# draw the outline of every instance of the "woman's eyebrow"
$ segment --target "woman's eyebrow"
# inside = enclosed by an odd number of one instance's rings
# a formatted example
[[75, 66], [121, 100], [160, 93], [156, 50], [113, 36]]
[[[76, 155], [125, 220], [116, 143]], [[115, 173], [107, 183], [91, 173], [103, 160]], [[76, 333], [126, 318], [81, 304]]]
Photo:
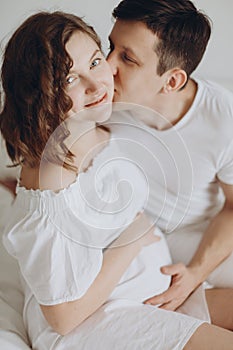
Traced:
[[101, 53], [101, 50], [100, 49], [96, 49], [90, 58], [89, 61], [91, 61], [95, 56], [98, 52]]

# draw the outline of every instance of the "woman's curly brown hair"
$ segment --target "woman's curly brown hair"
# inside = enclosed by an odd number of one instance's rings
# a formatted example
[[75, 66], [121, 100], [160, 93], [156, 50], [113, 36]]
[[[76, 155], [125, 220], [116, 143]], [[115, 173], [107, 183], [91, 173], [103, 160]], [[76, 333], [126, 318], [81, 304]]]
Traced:
[[[101, 43], [95, 31], [80, 18], [74, 15], [56, 11], [51, 13], [47, 12], [41, 12], [31, 16], [18, 28], [9, 41], [6, 47], [3, 59], [1, 74], [3, 93], [1, 100], [3, 104], [0, 115], [0, 129], [5, 140], [8, 154], [15, 165], [23, 163], [30, 167], [37, 167], [40, 162], [45, 146], [53, 132], [60, 126], [56, 135], [56, 142], [59, 146], [60, 150], [55, 147], [50, 147], [48, 156], [50, 161], [61, 163], [67, 168], [72, 168], [72, 154], [65, 145], [64, 140], [68, 137], [69, 133], [62, 122], [67, 118], [67, 112], [72, 108], [72, 102], [66, 93], [66, 78], [73, 63], [65, 49], [65, 45], [73, 33], [78, 30], [90, 36], [101, 49]], [[68, 162], [62, 163], [65, 158]]]

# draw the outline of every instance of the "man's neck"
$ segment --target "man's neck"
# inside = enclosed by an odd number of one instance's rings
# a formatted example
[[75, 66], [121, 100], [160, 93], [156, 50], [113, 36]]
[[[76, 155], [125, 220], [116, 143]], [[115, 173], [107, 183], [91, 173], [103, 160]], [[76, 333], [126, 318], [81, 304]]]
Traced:
[[137, 112], [138, 118], [142, 121], [149, 126], [158, 130], [165, 130], [170, 128], [178, 123], [187, 113], [192, 105], [196, 95], [197, 89], [197, 84], [191, 79], [190, 79], [184, 89], [180, 91], [161, 95], [160, 101], [156, 101], [156, 105], [149, 109], [145, 113], [145, 109], [139, 110]]
[[194, 101], [197, 91], [197, 84], [194, 80], [190, 79], [184, 89], [176, 93], [175, 99], [174, 100], [172, 105], [171, 103], [171, 110], [167, 117], [171, 123], [173, 125], [174, 125], [182, 119], [187, 113], [191, 107]]

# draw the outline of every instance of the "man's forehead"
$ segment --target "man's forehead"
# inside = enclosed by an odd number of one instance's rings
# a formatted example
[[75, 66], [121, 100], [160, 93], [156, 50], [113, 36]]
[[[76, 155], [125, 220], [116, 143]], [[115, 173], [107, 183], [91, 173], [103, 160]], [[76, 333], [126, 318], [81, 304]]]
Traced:
[[146, 34], [148, 34], [149, 31], [152, 35], [152, 33], [143, 22], [139, 21], [129, 20], [123, 20], [117, 19], [114, 24], [112, 30], [111, 35], [115, 33], [116, 32], [119, 34], [123, 33], [121, 34], [129, 35], [134, 34], [136, 30], [137, 35], [141, 33], [142, 36], [144, 32]]
[[116, 47], [122, 48], [132, 52], [137, 55], [141, 52], [141, 53], [150, 51], [154, 51], [154, 49], [158, 40], [157, 36], [149, 29], [148, 29], [144, 23], [137, 21], [130, 21], [116, 20], [109, 37], [110, 42]]

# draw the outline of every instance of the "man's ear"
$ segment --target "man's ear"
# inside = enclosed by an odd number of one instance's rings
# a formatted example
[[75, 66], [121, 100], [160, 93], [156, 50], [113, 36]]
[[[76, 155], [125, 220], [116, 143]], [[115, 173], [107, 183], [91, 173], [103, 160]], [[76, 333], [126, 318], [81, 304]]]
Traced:
[[185, 71], [181, 69], [177, 68], [175, 68], [171, 70], [170, 69], [168, 73], [167, 71], [168, 76], [165, 84], [163, 88], [163, 92], [166, 93], [178, 91], [184, 87], [187, 81], [187, 75]]

